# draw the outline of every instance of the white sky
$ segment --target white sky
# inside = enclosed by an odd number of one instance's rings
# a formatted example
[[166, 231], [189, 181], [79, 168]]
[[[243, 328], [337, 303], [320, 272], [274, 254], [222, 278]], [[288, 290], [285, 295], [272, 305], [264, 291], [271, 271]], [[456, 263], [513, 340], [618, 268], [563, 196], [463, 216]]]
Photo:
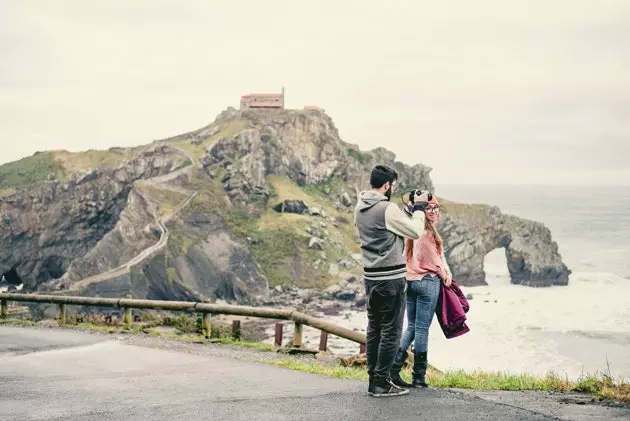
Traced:
[[288, 108], [312, 104], [324, 107], [335, 122], [343, 138], [367, 150], [381, 145], [394, 151], [405, 164], [421, 162], [433, 167], [434, 183], [469, 183], [630, 184], [630, 0], [621, 0], [349, 1], [215, 0], [211, 1], [109, 0], [0, 0], [0, 164], [46, 149], [82, 150], [136, 145], [199, 128], [211, 122], [227, 105], [237, 107], [240, 95], [252, 92], [278, 92], [285, 85]]

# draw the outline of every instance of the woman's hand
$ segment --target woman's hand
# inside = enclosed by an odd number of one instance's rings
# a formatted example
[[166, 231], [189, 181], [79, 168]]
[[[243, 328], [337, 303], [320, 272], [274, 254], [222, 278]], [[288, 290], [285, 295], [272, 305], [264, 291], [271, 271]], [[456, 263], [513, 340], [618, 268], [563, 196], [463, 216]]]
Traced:
[[450, 287], [450, 286], [452, 282], [452, 277], [449, 273], [448, 275], [447, 273], [446, 278], [443, 278], [443, 282], [444, 284], [447, 288]]

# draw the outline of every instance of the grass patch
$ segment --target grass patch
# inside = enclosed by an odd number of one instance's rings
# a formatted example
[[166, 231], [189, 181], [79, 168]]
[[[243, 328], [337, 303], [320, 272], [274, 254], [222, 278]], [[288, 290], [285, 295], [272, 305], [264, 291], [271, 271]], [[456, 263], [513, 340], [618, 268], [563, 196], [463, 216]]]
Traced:
[[241, 341], [237, 341], [233, 339], [229, 338], [219, 338], [218, 343], [226, 345], [238, 346], [257, 350], [263, 352], [276, 352], [278, 348], [274, 346], [265, 344], [259, 342]]
[[181, 148], [196, 158], [200, 158], [206, 154], [207, 148], [211, 147], [220, 139], [224, 137], [231, 137], [248, 128], [252, 127], [252, 123], [248, 120], [244, 119], [235, 119], [229, 121], [221, 130], [213, 135], [206, 138], [197, 143], [194, 143], [190, 140], [183, 139], [170, 142], [173, 146]]
[[[285, 200], [302, 200], [308, 203], [309, 206], [313, 206], [313, 198], [308, 194], [299, 186], [284, 176], [268, 175], [266, 179], [275, 192], [274, 202], [281, 202]], [[275, 203], [269, 205], [274, 207]]]
[[[427, 373], [427, 381], [433, 387], [483, 390], [506, 390], [515, 391], [528, 390], [566, 392], [570, 391], [588, 393], [600, 399], [613, 399], [630, 404], [630, 384], [622, 380], [615, 381], [607, 374], [584, 375], [577, 381], [571, 381], [552, 373], [539, 377], [526, 374], [514, 374], [498, 372], [489, 372], [477, 371], [469, 373], [461, 370], [443, 372], [430, 368]], [[367, 371], [361, 368], [337, 366], [288, 360], [278, 360], [276, 361], [259, 361], [266, 363], [294, 370], [338, 378], [368, 381]], [[411, 374], [409, 370], [404, 370], [401, 374], [406, 381], [411, 382]]]
[[52, 177], [59, 178], [63, 173], [63, 167], [56, 161], [53, 152], [38, 152], [33, 155], [0, 166], [0, 188], [4, 189], [8, 189], [26, 186], [44, 181]]
[[24, 318], [8, 317], [6, 318], [0, 318], [0, 326], [4, 325], [8, 326], [21, 327], [28, 327], [33, 326], [36, 324], [36, 320], [35, 320], [28, 318]]
[[80, 152], [58, 151], [53, 151], [54, 158], [64, 170], [65, 174], [69, 174], [81, 170], [93, 169], [116, 168], [120, 166], [126, 161], [130, 159], [144, 147], [138, 147], [136, 148], [112, 148], [108, 150], [89, 150]]
[[174, 211], [188, 196], [186, 194], [166, 188], [160, 188], [153, 184], [145, 181], [146, 182], [139, 182], [138, 186], [153, 199], [158, 203], [158, 216], [162, 217], [167, 215]]
[[338, 366], [326, 365], [314, 363], [308, 363], [297, 361], [287, 359], [287, 360], [264, 361], [260, 360], [259, 362], [265, 363], [293, 370], [343, 379], [361, 380], [368, 381], [368, 376], [367, 371], [355, 368]]
[[[184, 314], [174, 317], [163, 317], [144, 312], [140, 314], [141, 323], [137, 323], [129, 330], [119, 323], [107, 324], [98, 320], [81, 321], [77, 322], [77, 316], [68, 316], [66, 324], [61, 324], [56, 320], [51, 320], [51, 325], [55, 327], [112, 334], [123, 332], [130, 334], [145, 334], [166, 339], [173, 339], [191, 342], [202, 342], [206, 340], [202, 332], [201, 315], [195, 314], [190, 315]], [[211, 327], [211, 336], [218, 344], [247, 348], [265, 352], [276, 352], [278, 348], [274, 346], [255, 341], [255, 333], [242, 328], [241, 332], [242, 340], [234, 340], [231, 336], [231, 326], [222, 323], [212, 322]], [[43, 320], [28, 318], [8, 317], [0, 320], [0, 326], [31, 327]], [[152, 329], [161, 326], [176, 328], [176, 332], [160, 332]]]

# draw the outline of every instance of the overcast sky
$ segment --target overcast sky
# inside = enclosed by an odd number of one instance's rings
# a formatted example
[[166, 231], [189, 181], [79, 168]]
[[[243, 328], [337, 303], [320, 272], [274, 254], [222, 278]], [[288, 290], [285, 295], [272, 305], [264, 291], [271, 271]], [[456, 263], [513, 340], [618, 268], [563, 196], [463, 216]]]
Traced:
[[278, 92], [285, 85], [287, 106], [299, 108], [307, 104], [323, 106], [338, 126], [343, 139], [366, 149], [382, 146], [393, 150], [404, 163], [422, 162], [432, 167], [434, 183], [469, 183], [630, 184], [630, 0], [499, 0], [461, 1], [239, 0], [186, 1], [136, 0], [0, 0], [0, 164], [46, 149], [82, 150], [135, 145], [193, 130], [210, 123], [227, 106], [238, 107], [240, 95], [252, 92]]

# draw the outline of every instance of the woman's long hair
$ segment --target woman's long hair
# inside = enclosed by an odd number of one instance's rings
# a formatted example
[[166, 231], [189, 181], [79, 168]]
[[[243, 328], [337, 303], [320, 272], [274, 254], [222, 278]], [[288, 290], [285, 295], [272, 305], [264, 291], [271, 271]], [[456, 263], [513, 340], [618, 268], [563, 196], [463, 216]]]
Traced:
[[[439, 254], [441, 254], [443, 249], [443, 241], [441, 237], [437, 231], [433, 223], [432, 223], [427, 219], [425, 217], [425, 231], [429, 232], [434, 240]], [[413, 240], [409, 239], [405, 239], [405, 251], [407, 260], [411, 260], [413, 255]]]

